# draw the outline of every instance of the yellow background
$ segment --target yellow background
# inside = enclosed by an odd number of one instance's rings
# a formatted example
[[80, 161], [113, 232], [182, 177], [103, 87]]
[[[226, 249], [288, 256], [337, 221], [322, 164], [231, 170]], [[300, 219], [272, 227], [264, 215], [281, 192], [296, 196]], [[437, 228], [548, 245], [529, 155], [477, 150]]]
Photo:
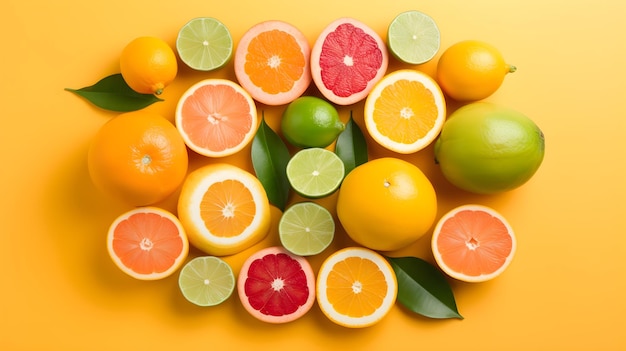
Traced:
[[[546, 0], [330, 1], [194, 1], [114, 0], [97, 2], [69, 0], [31, 2], [10, 0], [2, 6], [0, 97], [2, 104], [0, 135], [2, 230], [0, 237], [0, 350], [134, 350], [329, 349], [374, 350], [389, 349], [444, 350], [626, 350], [626, 160], [625, 123], [626, 61], [624, 10], [619, 1]], [[327, 321], [316, 305], [304, 318], [286, 325], [263, 324], [246, 314], [236, 295], [216, 308], [199, 308], [190, 304], [179, 294], [176, 275], [158, 282], [135, 281], [114, 267], [105, 250], [105, 232], [113, 219], [128, 208], [98, 192], [88, 178], [85, 156], [89, 141], [101, 125], [116, 114], [98, 109], [64, 89], [85, 87], [118, 70], [118, 56], [125, 43], [140, 35], [159, 36], [174, 46], [178, 29], [194, 16], [213, 16], [229, 26], [236, 44], [246, 29], [262, 20], [279, 19], [293, 23], [306, 34], [311, 44], [326, 24], [341, 16], [356, 17], [384, 36], [388, 23], [400, 12], [412, 9], [422, 10], [436, 19], [442, 34], [442, 49], [462, 39], [479, 39], [495, 44], [519, 71], [507, 77], [499, 92], [487, 99], [527, 113], [542, 129], [548, 141], [544, 163], [532, 180], [519, 189], [501, 195], [478, 196], [460, 192], [445, 182], [432, 160], [432, 147], [406, 158], [422, 167], [439, 192], [439, 215], [457, 205], [474, 202], [494, 207], [509, 219], [517, 234], [519, 251], [505, 274], [485, 284], [464, 284], [450, 280], [463, 320], [433, 320], [417, 316], [397, 305], [381, 323], [363, 330], [344, 329]], [[207, 77], [235, 78], [232, 63], [216, 73], [198, 73], [181, 66], [178, 78], [163, 94], [164, 102], [148, 107], [172, 119], [178, 96], [193, 83]], [[428, 236], [402, 252], [432, 261]], [[274, 128], [282, 108], [261, 107]], [[227, 259], [237, 271], [248, 251]], [[226, 160], [250, 168], [247, 154]], [[333, 249], [349, 243], [343, 233], [338, 233]], [[356, 119], [362, 121], [362, 103], [352, 107]], [[437, 59], [418, 68], [432, 74]], [[380, 148], [370, 145], [374, 158], [385, 154]], [[261, 246], [276, 243], [275, 230]], [[192, 167], [208, 161], [194, 156]], [[323, 256], [310, 259], [316, 270]], [[389, 70], [408, 67], [393, 61]], [[175, 199], [161, 205], [172, 210]], [[321, 202], [332, 208], [333, 198]], [[346, 120], [349, 109], [340, 110]]]

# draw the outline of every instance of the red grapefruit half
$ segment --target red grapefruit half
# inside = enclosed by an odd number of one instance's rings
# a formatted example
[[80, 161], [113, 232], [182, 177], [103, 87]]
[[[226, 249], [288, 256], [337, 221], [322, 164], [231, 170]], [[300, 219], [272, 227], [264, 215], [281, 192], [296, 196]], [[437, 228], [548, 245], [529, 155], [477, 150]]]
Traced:
[[310, 310], [315, 300], [315, 278], [313, 270], [307, 260], [303, 257], [292, 254], [282, 247], [277, 246], [262, 249], [251, 255], [244, 263], [239, 274], [237, 286], [240, 299], [245, 309], [253, 316], [262, 321], [270, 323], [285, 323], [298, 319]]
[[356, 103], [365, 98], [374, 85], [385, 75], [388, 65], [388, 54], [386, 45], [378, 34], [366, 25], [357, 20], [350, 18], [339, 18], [327, 26], [318, 37], [312, 48], [311, 55], [311, 68], [313, 81], [322, 94], [330, 101], [339, 105], [348, 105]]
[[499, 276], [509, 265], [514, 255], [516, 248], [516, 241], [514, 233], [510, 225], [503, 216], [491, 208], [480, 205], [470, 204], [457, 207], [450, 211], [441, 218], [435, 227], [432, 238], [432, 248], [435, 260], [441, 269], [452, 278], [468, 282], [483, 282]]

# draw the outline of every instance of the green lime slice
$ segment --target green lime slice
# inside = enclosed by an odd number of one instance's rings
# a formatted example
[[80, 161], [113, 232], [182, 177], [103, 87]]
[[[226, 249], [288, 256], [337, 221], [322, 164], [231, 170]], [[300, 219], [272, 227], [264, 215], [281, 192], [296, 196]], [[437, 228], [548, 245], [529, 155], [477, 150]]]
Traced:
[[301, 256], [310, 256], [318, 254], [325, 250], [331, 243], [334, 237], [335, 225], [333, 217], [326, 208], [314, 202], [301, 202], [293, 205], [286, 210], [280, 218], [278, 230], [281, 243], [283, 247], [294, 254]]
[[207, 71], [213, 70], [224, 66], [232, 56], [233, 48], [233, 41], [229, 30], [223, 23], [216, 19], [208, 17], [200, 17], [191, 20], [180, 29], [176, 42], [176, 49], [182, 61], [191, 68], [196, 70]]
[[309, 148], [298, 151], [289, 161], [286, 168], [287, 177], [293, 189], [302, 196], [308, 198], [319, 198], [327, 196], [331, 194], [337, 190], [341, 183], [345, 174], [344, 165], [338, 155], [331, 151], [321, 148]]
[[434, 20], [429, 16], [419, 11], [407, 11], [397, 15], [388, 27], [387, 38], [387, 42], [389, 49], [393, 56], [404, 63], [413, 64], [421, 64], [427, 62], [435, 56], [440, 47], [440, 32], [438, 27]]
[[188, 262], [182, 269], [179, 276], [179, 287], [184, 297], [189, 301], [199, 306], [214, 306], [220, 304], [230, 297], [235, 287], [235, 278], [231, 267], [223, 260], [217, 257], [211, 256], [205, 256], [201, 257], [197, 257]]

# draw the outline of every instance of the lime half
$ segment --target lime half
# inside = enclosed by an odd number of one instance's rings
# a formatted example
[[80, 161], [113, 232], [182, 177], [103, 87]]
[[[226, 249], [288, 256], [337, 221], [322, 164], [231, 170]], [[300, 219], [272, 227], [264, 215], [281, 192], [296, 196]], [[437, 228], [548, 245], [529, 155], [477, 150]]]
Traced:
[[213, 70], [224, 66], [232, 56], [233, 48], [233, 41], [229, 30], [223, 23], [216, 19], [208, 17], [200, 17], [191, 20], [180, 29], [176, 42], [176, 49], [182, 61], [191, 68], [196, 70], [207, 71]]
[[278, 230], [282, 246], [292, 253], [301, 256], [309, 256], [318, 254], [325, 250], [331, 243], [334, 237], [335, 225], [333, 217], [326, 208], [314, 202], [301, 202], [293, 205], [286, 210], [280, 218]]
[[302, 196], [308, 198], [319, 198], [327, 196], [336, 191], [340, 185], [344, 177], [345, 173], [344, 164], [338, 155], [326, 149], [320, 148], [309, 148], [298, 151], [289, 161], [286, 168], [287, 177], [293, 189]]
[[397, 15], [388, 27], [387, 38], [387, 42], [389, 49], [393, 56], [404, 63], [413, 64], [421, 64], [427, 62], [435, 56], [440, 47], [440, 32], [438, 27], [434, 20], [428, 15], [418, 11], [407, 11]]
[[188, 262], [182, 269], [179, 276], [179, 286], [182, 293], [187, 300], [199, 306], [214, 306], [220, 304], [230, 297], [235, 287], [235, 278], [231, 267], [223, 260], [217, 257], [211, 256], [205, 256], [201, 257], [197, 257]]

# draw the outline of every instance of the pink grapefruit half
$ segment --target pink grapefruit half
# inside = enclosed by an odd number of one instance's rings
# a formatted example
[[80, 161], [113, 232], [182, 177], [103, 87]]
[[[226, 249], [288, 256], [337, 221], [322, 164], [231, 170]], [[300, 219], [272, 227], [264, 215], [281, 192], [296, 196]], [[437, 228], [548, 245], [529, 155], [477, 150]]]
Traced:
[[311, 50], [311, 69], [313, 81], [322, 94], [330, 101], [339, 105], [350, 105], [364, 99], [376, 83], [385, 75], [388, 65], [388, 52], [385, 44], [379, 35], [366, 25], [357, 20], [350, 18], [339, 18], [328, 25], [318, 37]]
[[262, 321], [270, 323], [285, 323], [298, 319], [310, 310], [315, 300], [315, 278], [313, 270], [307, 260], [303, 257], [292, 254], [282, 247], [277, 246], [262, 249], [253, 254], [245, 261], [239, 274], [237, 286], [240, 299], [245, 309], [253, 316]]

